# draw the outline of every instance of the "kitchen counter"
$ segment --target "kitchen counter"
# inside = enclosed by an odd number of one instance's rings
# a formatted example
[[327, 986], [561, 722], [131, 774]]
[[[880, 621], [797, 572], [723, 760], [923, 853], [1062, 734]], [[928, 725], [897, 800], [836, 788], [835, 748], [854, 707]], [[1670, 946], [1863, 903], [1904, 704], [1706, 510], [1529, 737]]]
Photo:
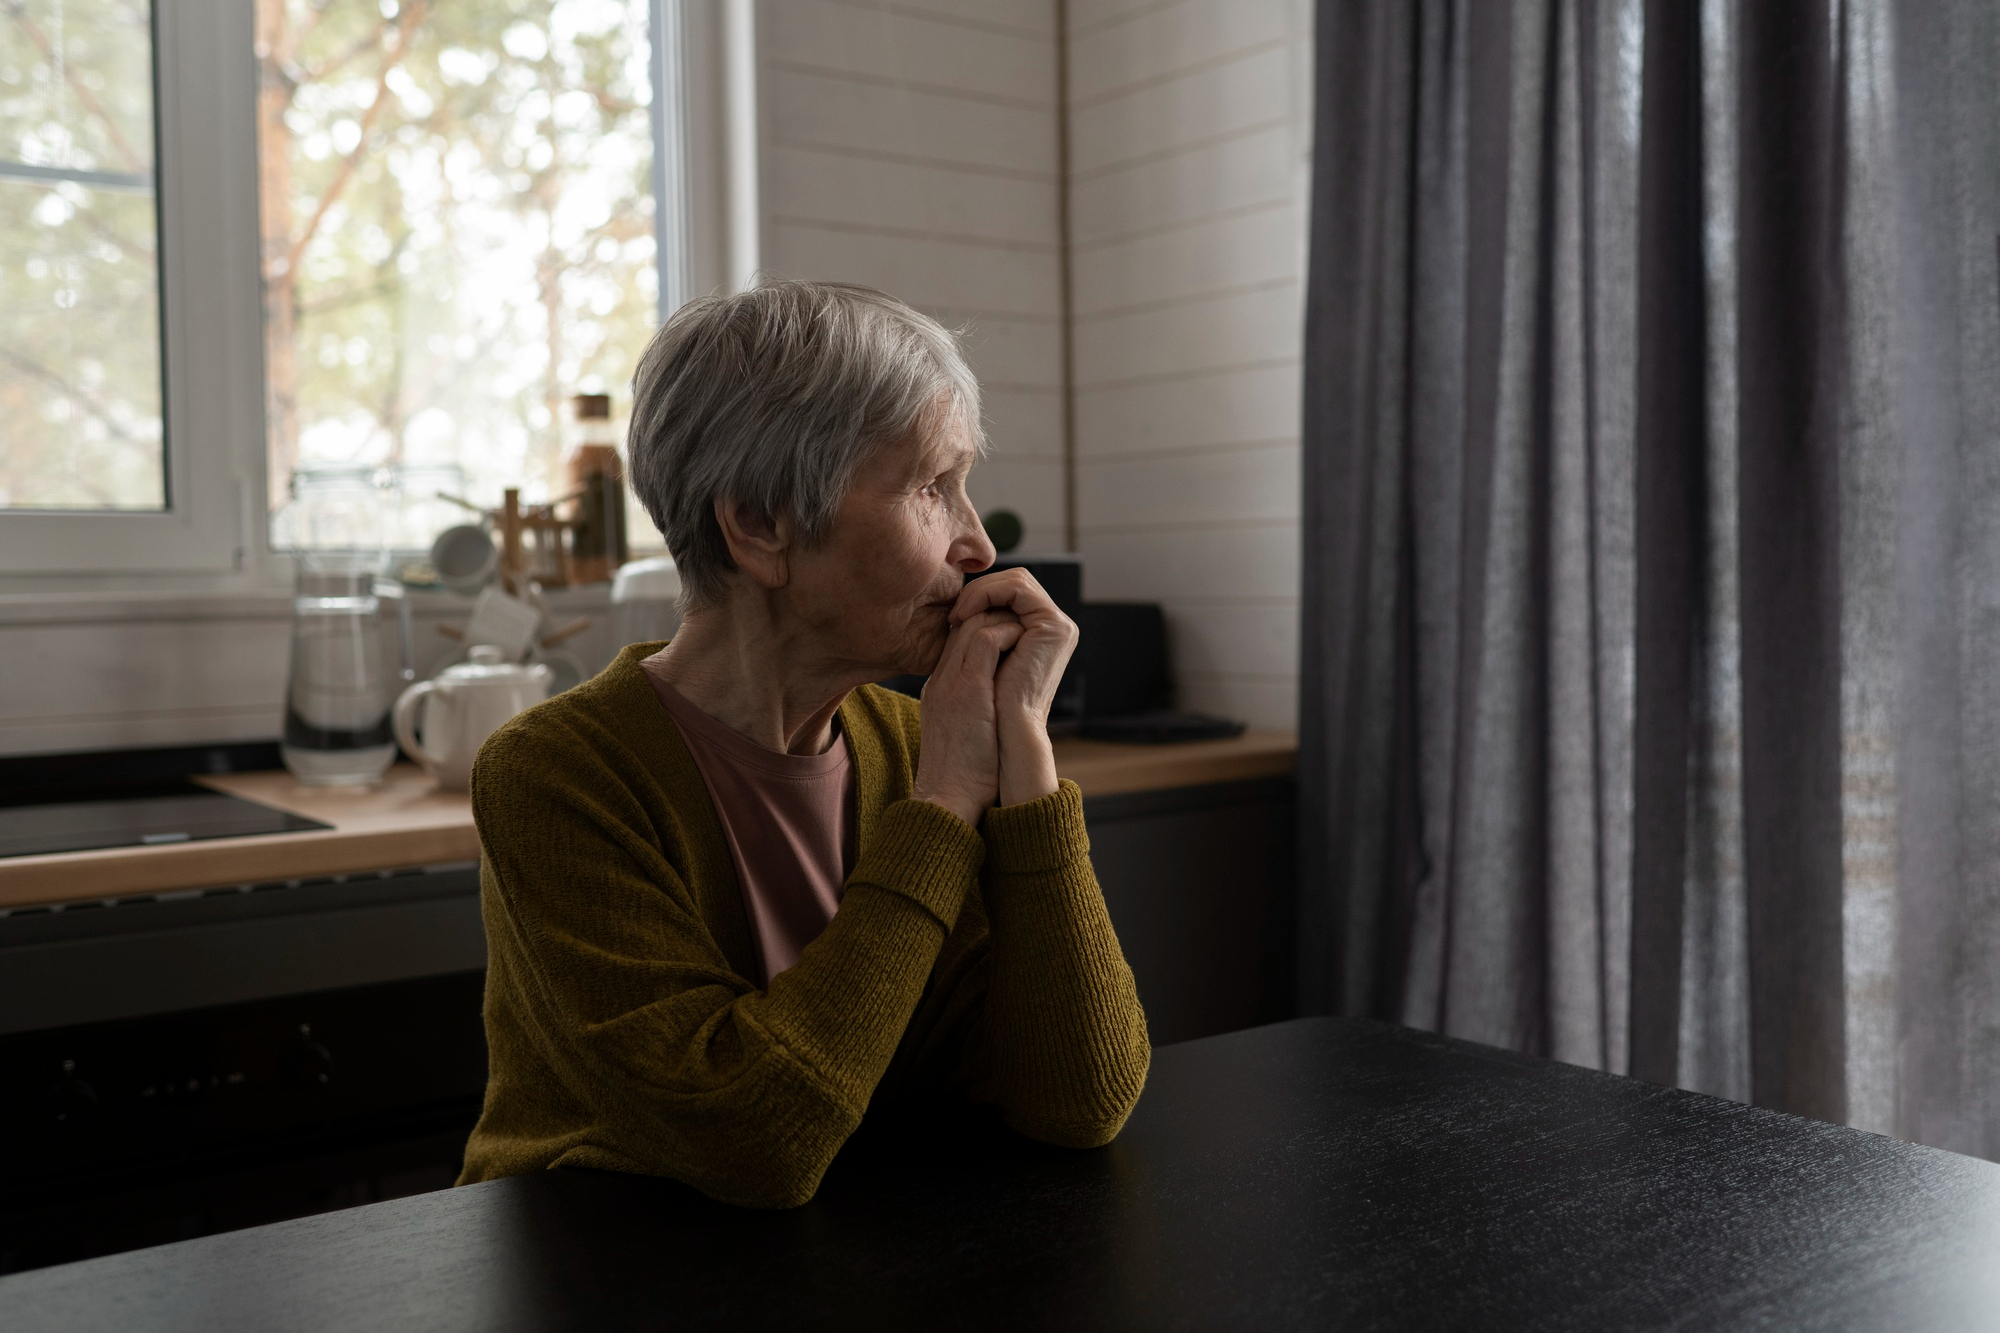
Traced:
[[[371, 789], [304, 788], [283, 771], [197, 778], [217, 790], [333, 825], [323, 830], [0, 859], [0, 909], [152, 896], [228, 885], [298, 880], [477, 860], [478, 841], [465, 795], [437, 791], [431, 779], [412, 766], [399, 765]], [[1058, 770], [1093, 798], [1286, 776], [1295, 769], [1297, 737], [1285, 732], [1253, 731], [1236, 738], [1161, 746], [1136, 746], [1071, 739], [1056, 742]]]
[[1249, 731], [1236, 738], [1162, 745], [1137, 745], [1077, 739], [1055, 741], [1058, 774], [1077, 783], [1087, 798], [1176, 789], [1291, 775], [1296, 768], [1297, 736], [1291, 732]]

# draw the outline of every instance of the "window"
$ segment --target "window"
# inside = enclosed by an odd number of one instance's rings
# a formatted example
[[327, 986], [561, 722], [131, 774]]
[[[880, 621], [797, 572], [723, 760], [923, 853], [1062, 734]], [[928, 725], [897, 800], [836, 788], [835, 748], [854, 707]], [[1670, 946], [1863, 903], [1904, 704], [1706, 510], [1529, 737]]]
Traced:
[[443, 4], [424, 0], [265, 0], [257, 6], [258, 108], [270, 498], [277, 546], [307, 538], [287, 529], [283, 506], [296, 483], [373, 467], [388, 490], [384, 508], [401, 516], [393, 544], [419, 550], [456, 516], [439, 491], [491, 508], [510, 485], [535, 502], [559, 497], [572, 395], [609, 392], [621, 398], [661, 311], [652, 32], [649, 0], [514, 0], [506, 5]]
[[0, 510], [164, 510], [168, 489], [162, 413], [151, 15], [145, 0], [12, 0], [0, 6], [0, 332]]
[[[483, 505], [514, 484], [531, 500], [554, 498], [573, 394], [624, 391], [643, 342], [687, 284], [678, 85], [681, 18], [677, 0], [508, 0], [500, 5], [401, 0], [0, 0], [0, 582], [50, 574], [256, 574], [268, 544], [265, 515], [281, 508], [297, 471], [364, 469], [421, 500], [446, 490]], [[691, 14], [695, 39], [720, 61], [726, 41], [709, 14]], [[435, 504], [397, 544], [420, 545], [441, 520]], [[716, 111], [696, 108], [697, 129], [720, 137]], [[700, 95], [721, 98], [697, 67]]]

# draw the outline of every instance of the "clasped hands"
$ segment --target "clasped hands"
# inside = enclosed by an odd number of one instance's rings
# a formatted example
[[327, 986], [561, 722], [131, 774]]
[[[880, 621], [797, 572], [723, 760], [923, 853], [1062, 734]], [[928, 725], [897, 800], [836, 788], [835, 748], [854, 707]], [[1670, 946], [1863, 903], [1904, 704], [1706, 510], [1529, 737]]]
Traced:
[[1079, 630], [1030, 574], [1016, 567], [968, 582], [949, 614], [950, 629], [939, 660], [924, 688], [920, 755], [912, 798], [934, 802], [975, 826], [987, 808], [1029, 802], [1056, 791], [1058, 781], [1046, 724], [1057, 686], [1079, 638]]

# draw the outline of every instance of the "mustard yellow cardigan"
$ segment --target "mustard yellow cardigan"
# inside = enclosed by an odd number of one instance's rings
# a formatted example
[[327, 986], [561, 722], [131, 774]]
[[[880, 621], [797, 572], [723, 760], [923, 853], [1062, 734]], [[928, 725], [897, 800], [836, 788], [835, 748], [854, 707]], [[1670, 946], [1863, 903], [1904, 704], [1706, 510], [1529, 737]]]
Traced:
[[600, 676], [517, 717], [486, 742], [472, 773], [472, 801], [482, 845], [482, 901], [489, 956], [485, 1009], [490, 1065], [482, 1115], [468, 1143], [461, 1183], [568, 1165], [674, 1177], [731, 1204], [783, 1208], [810, 1200], [831, 1160], [876, 1098], [943, 1090], [996, 1108], [1017, 1131], [1060, 1146], [1098, 1146], [1114, 1138], [1141, 1092], [1150, 1057], [1144, 1017], [1089, 862], [1080, 792], [1073, 783], [1034, 803], [990, 811], [977, 830], [936, 805], [907, 799], [917, 764], [920, 705], [872, 685], [853, 692], [839, 710], [857, 776], [858, 859], [835, 918], [795, 965], [758, 990], [754, 941], [725, 837], [698, 768], [639, 665], [655, 644], [632, 645]]

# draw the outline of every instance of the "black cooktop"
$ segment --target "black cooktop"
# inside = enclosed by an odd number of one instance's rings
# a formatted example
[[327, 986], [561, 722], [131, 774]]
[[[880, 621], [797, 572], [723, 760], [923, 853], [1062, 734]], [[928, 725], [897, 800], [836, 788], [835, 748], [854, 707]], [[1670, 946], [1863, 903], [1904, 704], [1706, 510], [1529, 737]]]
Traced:
[[330, 828], [325, 824], [184, 781], [164, 790], [153, 788], [104, 799], [66, 801], [0, 808], [0, 858], [129, 846], [170, 844], [180, 842]]
[[0, 760], [0, 858], [323, 829], [332, 826], [207, 788], [177, 773], [195, 772], [224, 773], [276, 767], [276, 747], [258, 744], [68, 756], [21, 756]]

